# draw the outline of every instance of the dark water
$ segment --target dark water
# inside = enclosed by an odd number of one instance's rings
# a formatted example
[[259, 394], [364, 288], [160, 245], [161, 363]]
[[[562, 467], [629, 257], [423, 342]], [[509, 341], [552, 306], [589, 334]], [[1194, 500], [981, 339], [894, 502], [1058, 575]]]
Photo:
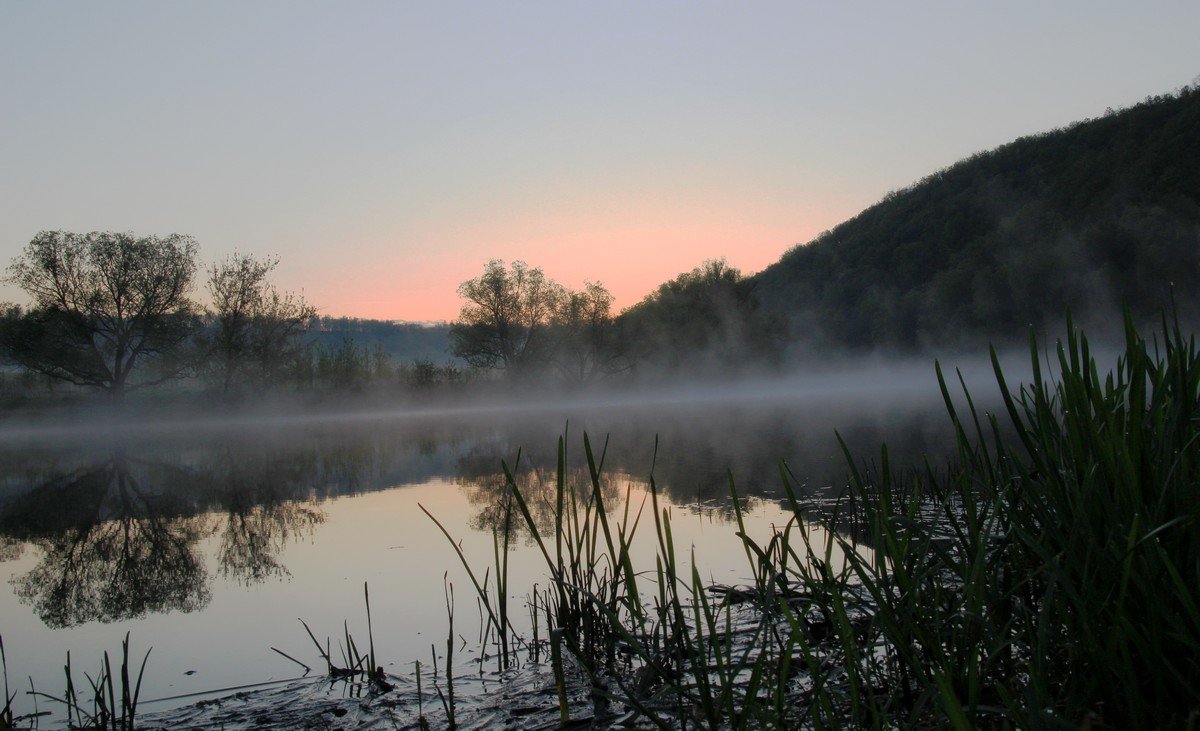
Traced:
[[[431, 643], [445, 643], [444, 578], [456, 584], [456, 632], [464, 636], [464, 654], [475, 651], [479, 611], [452, 549], [417, 504], [439, 517], [479, 567], [490, 565], [497, 501], [504, 488], [501, 459], [517, 467], [518, 481], [534, 499], [552, 485], [558, 437], [565, 432], [571, 478], [582, 478], [584, 433], [603, 457], [607, 492], [617, 508], [625, 497], [640, 505], [651, 469], [674, 517], [676, 544], [693, 548], [704, 574], [721, 583], [745, 579], [745, 557], [730, 524], [728, 474], [749, 502], [749, 531], [763, 535], [785, 520], [778, 466], [784, 459], [808, 491], [827, 492], [843, 484], [847, 469], [833, 433], [837, 428], [855, 453], [868, 460], [885, 441], [894, 459], [940, 458], [950, 432], [934, 387], [914, 389], [902, 398], [877, 396], [890, 386], [884, 382], [877, 393], [799, 393], [779, 389], [730, 401], [715, 394], [693, 400], [496, 410], [293, 419], [278, 418], [195, 424], [99, 425], [6, 435], [0, 446], [0, 573], [0, 622], [14, 691], [36, 687], [56, 695], [63, 690], [62, 663], [69, 649], [76, 669], [93, 672], [103, 651], [114, 652], [127, 631], [137, 656], [153, 645], [142, 694], [145, 701], [296, 676], [301, 669], [269, 649], [275, 647], [319, 669], [320, 659], [297, 618], [303, 618], [321, 638], [342, 636], [344, 619], [358, 638], [365, 636], [363, 583], [370, 584], [376, 648], [390, 672], [409, 671], [414, 659], [428, 660]], [[511, 562], [513, 597], [519, 603], [532, 583], [546, 581], [539, 557], [520, 539]], [[21, 694], [17, 707], [29, 711], [32, 701]], [[151, 711], [182, 702], [145, 705]]]

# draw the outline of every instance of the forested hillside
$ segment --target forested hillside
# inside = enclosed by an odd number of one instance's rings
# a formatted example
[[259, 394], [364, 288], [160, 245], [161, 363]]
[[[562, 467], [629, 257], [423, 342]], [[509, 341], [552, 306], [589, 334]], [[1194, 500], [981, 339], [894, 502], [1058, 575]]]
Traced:
[[1168, 301], [1172, 283], [1183, 319], [1195, 322], [1200, 308], [1200, 91], [1192, 88], [1059, 130], [1020, 139], [989, 152], [978, 154], [896, 193], [807, 244], [797, 246], [751, 280], [764, 310], [787, 317], [792, 339], [826, 346], [897, 349], [1024, 339], [1030, 324], [1039, 329], [1058, 326], [1068, 309], [1093, 330], [1114, 322], [1126, 301], [1137, 316], [1150, 316]]

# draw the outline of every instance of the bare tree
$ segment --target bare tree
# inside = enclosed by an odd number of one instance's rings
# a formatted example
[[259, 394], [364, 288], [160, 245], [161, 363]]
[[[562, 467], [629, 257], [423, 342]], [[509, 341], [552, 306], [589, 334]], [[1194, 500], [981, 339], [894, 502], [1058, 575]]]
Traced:
[[[0, 347], [11, 360], [31, 370], [78, 385], [98, 387], [119, 398], [127, 389], [159, 382], [181, 375], [190, 364], [178, 356], [180, 346], [191, 335], [195, 307], [187, 296], [195, 271], [196, 242], [185, 235], [137, 237], [130, 233], [95, 232], [87, 234], [56, 231], [39, 233], [10, 265], [8, 280], [24, 289], [34, 301], [28, 314], [7, 320], [0, 336]], [[135, 369], [153, 361], [157, 371], [132, 380]]]

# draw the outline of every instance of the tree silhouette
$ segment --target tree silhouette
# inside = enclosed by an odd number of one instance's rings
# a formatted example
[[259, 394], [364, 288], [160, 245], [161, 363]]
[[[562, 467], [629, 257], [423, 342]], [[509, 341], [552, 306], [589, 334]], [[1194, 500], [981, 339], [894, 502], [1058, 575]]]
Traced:
[[779, 319], [762, 311], [753, 290], [753, 283], [742, 276], [739, 270], [720, 260], [707, 260], [700, 266], [661, 285], [641, 302], [622, 313], [618, 323], [623, 338], [627, 339], [637, 364], [676, 369], [684, 367], [695, 370], [708, 366], [726, 369], [776, 360], [782, 341], [782, 329]]
[[560, 377], [570, 382], [585, 383], [621, 370], [625, 367], [623, 356], [623, 342], [618, 336], [611, 311], [613, 297], [600, 283], [587, 282], [583, 291], [567, 291], [557, 302], [550, 319], [554, 345], [552, 359]]
[[299, 295], [279, 292], [266, 280], [268, 275], [278, 263], [278, 259], [259, 260], [251, 256], [235, 253], [222, 262], [210, 267], [207, 287], [213, 300], [212, 327], [209, 337], [209, 350], [216, 360], [211, 366], [219, 375], [224, 392], [230, 391], [238, 374], [257, 364], [257, 374], [265, 383], [275, 380], [280, 368], [298, 355], [297, 339], [317, 311]]
[[[0, 349], [12, 360], [28, 369], [78, 385], [98, 387], [119, 398], [130, 387], [156, 383], [179, 376], [189, 365], [176, 351], [192, 332], [193, 304], [186, 298], [195, 270], [196, 243], [189, 237], [179, 235], [140, 237], [127, 233], [93, 232], [85, 235], [56, 231], [39, 233], [10, 265], [8, 280], [22, 287], [33, 299], [33, 308], [21, 318], [6, 318], [0, 333]], [[154, 360], [160, 368], [134, 384], [133, 375], [141, 364]]]
[[458, 320], [450, 332], [454, 354], [476, 368], [500, 368], [510, 372], [532, 361], [544, 338], [547, 324], [556, 304], [563, 297], [563, 287], [545, 277], [541, 268], [532, 268], [521, 261], [515, 261], [507, 270], [501, 260], [494, 259], [488, 262], [482, 275], [461, 284], [457, 292], [465, 301]]

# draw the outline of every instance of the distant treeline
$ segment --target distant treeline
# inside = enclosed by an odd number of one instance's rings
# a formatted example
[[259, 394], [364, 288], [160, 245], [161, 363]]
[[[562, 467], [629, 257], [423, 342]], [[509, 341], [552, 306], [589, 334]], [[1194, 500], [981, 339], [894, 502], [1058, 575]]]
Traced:
[[664, 284], [638, 304], [616, 316], [611, 311], [612, 297], [600, 283], [588, 282], [582, 292], [570, 290], [546, 278], [542, 270], [518, 261], [506, 268], [501, 260], [492, 260], [481, 276], [463, 283], [458, 292], [466, 303], [450, 332], [453, 354], [477, 369], [492, 369], [514, 378], [554, 378], [571, 383], [586, 383], [605, 378], [669, 374], [684, 370], [695, 373], [717, 370], [730, 371], [774, 361], [781, 349], [779, 319], [763, 315], [742, 274], [722, 261], [711, 261]]
[[314, 342], [319, 345], [334, 346], [347, 338], [372, 349], [377, 345], [384, 354], [396, 361], [408, 361], [421, 359], [444, 363], [449, 356], [449, 323], [414, 323], [346, 317], [319, 316], [309, 323], [309, 331]]

